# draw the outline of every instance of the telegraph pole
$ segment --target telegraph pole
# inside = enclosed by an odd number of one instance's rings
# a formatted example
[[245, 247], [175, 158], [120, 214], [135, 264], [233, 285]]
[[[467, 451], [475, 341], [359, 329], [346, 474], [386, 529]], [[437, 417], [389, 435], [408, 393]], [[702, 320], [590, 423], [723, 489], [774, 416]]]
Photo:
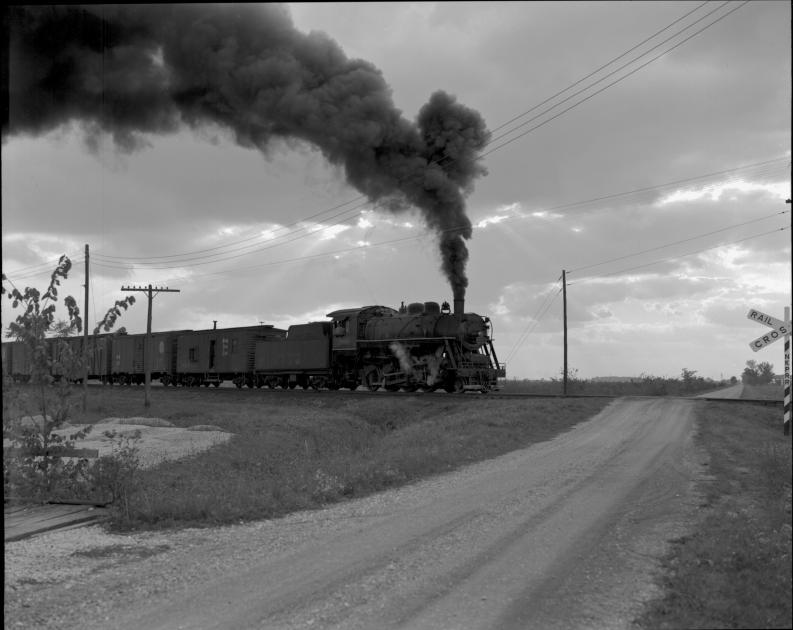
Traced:
[[145, 400], [144, 404], [147, 409], [150, 407], [151, 366], [150, 364], [152, 309], [152, 301], [155, 294], [162, 292], [180, 292], [180, 290], [174, 290], [167, 288], [158, 287], [154, 288], [150, 283], [147, 287], [122, 287], [121, 291], [139, 291], [147, 293], [148, 300], [147, 323], [147, 329], [146, 340], [144, 346], [145, 393]]
[[82, 407], [84, 413], [87, 409], [87, 384], [89, 368], [88, 339], [88, 316], [89, 294], [89, 245], [85, 243], [85, 281], [84, 302], [83, 325], [83, 361], [84, 365], [83, 378], [83, 390]]
[[566, 397], [568, 388], [568, 345], [567, 322], [567, 304], [566, 281], [566, 272], [563, 268], [562, 275], [563, 303], [563, 348], [564, 352], [563, 367], [563, 395]]

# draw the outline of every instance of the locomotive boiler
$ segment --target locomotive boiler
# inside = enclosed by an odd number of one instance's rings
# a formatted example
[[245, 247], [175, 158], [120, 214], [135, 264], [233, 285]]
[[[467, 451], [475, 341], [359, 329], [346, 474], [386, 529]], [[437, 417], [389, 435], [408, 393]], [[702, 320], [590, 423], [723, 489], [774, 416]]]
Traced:
[[450, 392], [473, 390], [485, 392], [497, 388], [500, 369], [489, 332], [490, 320], [475, 313], [465, 313], [462, 301], [456, 301], [454, 314], [445, 302], [442, 307], [436, 302], [412, 303], [397, 310], [382, 306], [338, 310], [327, 315], [332, 319], [333, 335], [333, 359], [344, 381], [357, 379], [370, 389], [406, 390], [443, 388]]

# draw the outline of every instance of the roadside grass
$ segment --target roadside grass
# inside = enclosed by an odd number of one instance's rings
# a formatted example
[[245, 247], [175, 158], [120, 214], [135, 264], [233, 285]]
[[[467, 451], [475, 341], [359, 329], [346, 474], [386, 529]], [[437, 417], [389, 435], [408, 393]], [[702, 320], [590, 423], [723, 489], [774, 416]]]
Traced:
[[741, 398], [745, 399], [766, 400], [783, 400], [784, 396], [784, 389], [782, 385], [768, 384], [760, 384], [756, 385], [748, 384], [744, 384]]
[[709, 455], [710, 478], [701, 484], [706, 508], [696, 533], [674, 541], [671, 552], [663, 561], [664, 575], [660, 583], [666, 595], [651, 603], [636, 623], [638, 627], [652, 629], [683, 628], [791, 628], [793, 584], [791, 562], [791, 437], [783, 435], [780, 408], [710, 402], [701, 407], [696, 441]]
[[165, 419], [182, 428], [210, 423], [236, 435], [228, 442], [180, 460], [163, 462], [154, 468], [137, 470], [134, 485], [125, 494], [124, 509], [114, 509], [111, 526], [116, 530], [200, 527], [280, 516], [293, 511], [312, 508], [394, 487], [549, 439], [594, 416], [611, 401], [606, 399], [500, 399], [478, 395], [453, 396], [442, 393], [397, 396], [339, 395], [311, 392], [237, 392], [152, 389], [150, 410], [143, 414], [141, 388], [90, 388], [87, 414], [77, 414], [72, 422], [96, 422], [109, 416], [125, 417], [146, 415]]
[[[717, 382], [700, 378], [694, 378], [687, 382], [681, 379], [643, 375], [632, 380], [620, 381], [606, 381], [582, 379], [575, 376], [569, 377], [567, 391], [568, 395], [587, 396], [688, 396], [729, 386], [729, 382]], [[502, 391], [506, 393], [516, 393], [561, 396], [563, 389], [562, 379], [553, 378], [548, 380], [506, 379], [502, 382]]]

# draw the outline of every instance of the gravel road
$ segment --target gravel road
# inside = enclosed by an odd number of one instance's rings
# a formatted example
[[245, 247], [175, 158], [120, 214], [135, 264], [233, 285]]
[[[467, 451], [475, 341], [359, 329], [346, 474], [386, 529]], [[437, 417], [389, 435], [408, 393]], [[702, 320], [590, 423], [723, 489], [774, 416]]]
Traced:
[[410, 486], [320, 510], [279, 519], [219, 528], [120, 536], [103, 533], [98, 526], [61, 532], [6, 545], [5, 628], [225, 628], [367, 628], [466, 629], [519, 628], [628, 628], [644, 601], [658, 593], [653, 581], [668, 541], [692, 529], [699, 500], [693, 488], [705, 460], [693, 447], [694, 401], [681, 399], [619, 399], [597, 416], [552, 440]]

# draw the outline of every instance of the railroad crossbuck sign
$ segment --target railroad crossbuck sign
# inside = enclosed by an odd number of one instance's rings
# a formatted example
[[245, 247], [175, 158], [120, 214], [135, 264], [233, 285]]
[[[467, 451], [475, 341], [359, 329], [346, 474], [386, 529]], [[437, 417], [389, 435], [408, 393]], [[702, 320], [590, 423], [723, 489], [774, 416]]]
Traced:
[[759, 337], [751, 342], [750, 346], [755, 352], [785, 336], [791, 334], [791, 321], [784, 321], [773, 317], [755, 309], [750, 309], [747, 315], [747, 318], [765, 325], [773, 330]]
[[783, 337], [785, 338], [784, 357], [784, 388], [783, 421], [784, 434], [789, 436], [791, 421], [791, 386], [790, 363], [790, 347], [791, 321], [787, 319], [790, 315], [790, 307], [785, 307], [784, 317], [788, 321], [780, 320], [755, 309], [750, 309], [746, 318], [753, 320], [770, 327], [772, 331], [752, 341], [750, 346], [755, 352]]

